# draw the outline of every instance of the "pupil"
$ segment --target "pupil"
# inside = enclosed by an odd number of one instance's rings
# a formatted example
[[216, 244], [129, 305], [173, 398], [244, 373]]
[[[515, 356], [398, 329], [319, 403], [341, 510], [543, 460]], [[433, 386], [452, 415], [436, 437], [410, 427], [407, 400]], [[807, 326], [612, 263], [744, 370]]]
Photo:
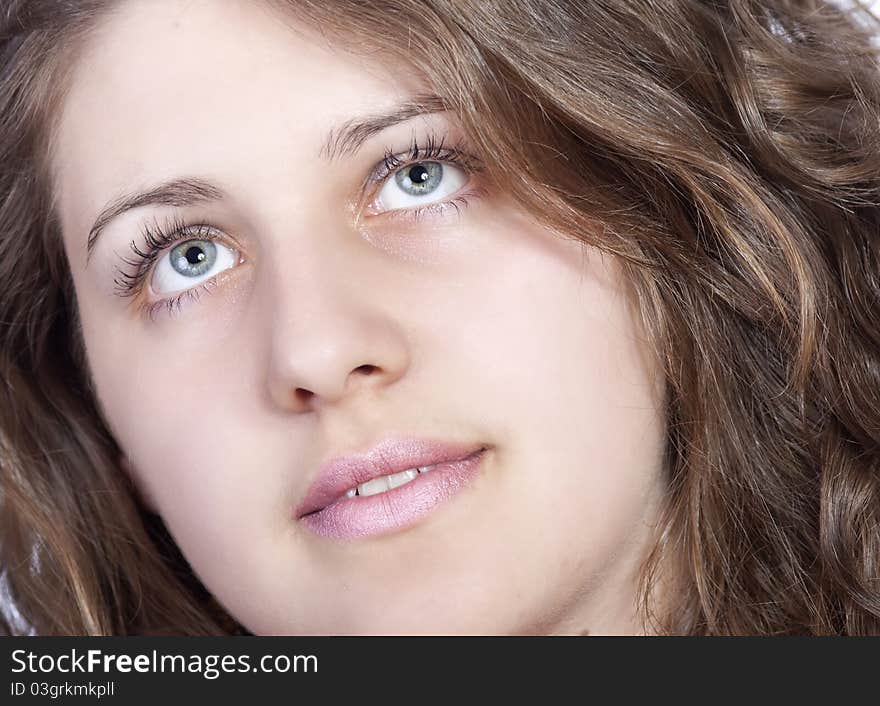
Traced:
[[203, 261], [206, 257], [205, 253], [199, 248], [194, 246], [187, 249], [185, 256], [188, 262], [192, 265], [198, 264], [198, 263]]
[[428, 180], [429, 176], [428, 171], [424, 166], [419, 165], [412, 168], [409, 175], [411, 181], [415, 184], [422, 183]]

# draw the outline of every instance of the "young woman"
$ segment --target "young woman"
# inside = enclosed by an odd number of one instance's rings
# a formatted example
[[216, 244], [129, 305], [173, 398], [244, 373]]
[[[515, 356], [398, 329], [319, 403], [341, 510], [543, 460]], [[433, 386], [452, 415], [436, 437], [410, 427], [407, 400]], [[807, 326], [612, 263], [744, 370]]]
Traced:
[[5, 629], [50, 634], [574, 633], [807, 634], [880, 633], [880, 83], [869, 18], [812, 0], [775, 2], [411, 1], [3, 0], [0, 34], [0, 448], [2, 568], [14, 608]]

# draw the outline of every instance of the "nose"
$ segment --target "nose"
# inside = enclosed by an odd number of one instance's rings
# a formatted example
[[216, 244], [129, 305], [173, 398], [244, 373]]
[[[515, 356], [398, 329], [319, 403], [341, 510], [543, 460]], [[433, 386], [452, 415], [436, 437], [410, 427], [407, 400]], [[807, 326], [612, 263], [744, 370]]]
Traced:
[[269, 397], [278, 408], [291, 412], [304, 412], [339, 403], [350, 397], [377, 394], [401, 378], [409, 367], [409, 351], [403, 327], [398, 317], [400, 297], [375, 282], [371, 288], [367, 283], [371, 281], [364, 272], [344, 271], [338, 252], [329, 255], [332, 261], [313, 262], [311, 267], [298, 267], [275, 276], [271, 292], [271, 345], [267, 379]]

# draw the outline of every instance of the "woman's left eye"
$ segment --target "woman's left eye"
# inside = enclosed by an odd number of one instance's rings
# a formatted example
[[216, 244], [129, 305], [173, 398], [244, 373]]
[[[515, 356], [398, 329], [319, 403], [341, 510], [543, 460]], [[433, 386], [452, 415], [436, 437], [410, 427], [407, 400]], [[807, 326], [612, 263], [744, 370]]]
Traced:
[[422, 161], [410, 164], [390, 175], [383, 185], [373, 205], [378, 212], [389, 211], [434, 203], [454, 194], [468, 182], [467, 172], [452, 164], [435, 161]]
[[151, 286], [154, 293], [161, 296], [173, 294], [190, 288], [215, 276], [221, 272], [235, 266], [237, 255], [236, 251], [215, 240], [189, 239], [170, 249], [157, 263], [151, 281]]

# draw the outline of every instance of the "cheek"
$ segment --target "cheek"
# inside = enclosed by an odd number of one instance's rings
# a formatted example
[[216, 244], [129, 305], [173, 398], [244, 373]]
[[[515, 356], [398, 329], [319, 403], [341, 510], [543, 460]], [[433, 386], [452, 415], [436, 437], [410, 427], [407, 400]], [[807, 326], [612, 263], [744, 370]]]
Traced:
[[458, 347], [461, 371], [470, 370], [471, 390], [478, 390], [480, 407], [492, 414], [493, 428], [507, 435], [499, 444], [499, 466], [508, 470], [500, 476], [499, 496], [507, 498], [481, 517], [487, 535], [500, 526], [509, 528], [502, 551], [537, 555], [552, 546], [556, 570], [586, 573], [600, 572], [622, 547], [644, 534], [660, 492], [665, 423], [662, 413], [663, 379], [647, 362], [644, 342], [632, 316], [616, 270], [592, 250], [581, 260], [577, 246], [562, 259], [534, 254], [509, 265], [505, 275], [510, 279], [487, 291], [471, 307], [473, 319], [466, 345]]
[[[139, 483], [169, 518], [197, 515], [207, 529], [215, 517], [234, 523], [234, 515], [267, 500], [263, 485], [242, 483], [241, 479], [267, 477], [279, 464], [268, 462], [272, 454], [270, 420], [261, 425], [259, 362], [263, 354], [256, 337], [237, 336], [237, 293], [233, 287], [228, 291], [210, 295], [171, 319], [160, 314], [155, 324], [126, 323], [123, 336], [115, 334], [116, 326], [100, 326], [101, 316], [83, 316], [88, 353], [98, 397], [114, 436], [125, 451]], [[270, 498], [278, 503], [277, 491]]]
[[[133, 367], [139, 384], [127, 395], [117, 394], [118, 387], [107, 384], [106, 403], [118, 442], [125, 451], [138, 484], [152, 502], [185, 555], [199, 572], [228, 577], [240, 575], [257, 545], [279, 553], [278, 543], [295, 501], [291, 492], [301, 471], [301, 460], [291, 453], [291, 448], [304, 448], [307, 440], [298, 438], [288, 419], [286, 430], [275, 426], [275, 420], [259, 408], [259, 395], [247, 372], [249, 351], [218, 348], [206, 360], [187, 362], [181, 360], [160, 366], [144, 354]], [[114, 367], [114, 378], [127, 379], [126, 372]], [[254, 565], [253, 572], [267, 567]]]

